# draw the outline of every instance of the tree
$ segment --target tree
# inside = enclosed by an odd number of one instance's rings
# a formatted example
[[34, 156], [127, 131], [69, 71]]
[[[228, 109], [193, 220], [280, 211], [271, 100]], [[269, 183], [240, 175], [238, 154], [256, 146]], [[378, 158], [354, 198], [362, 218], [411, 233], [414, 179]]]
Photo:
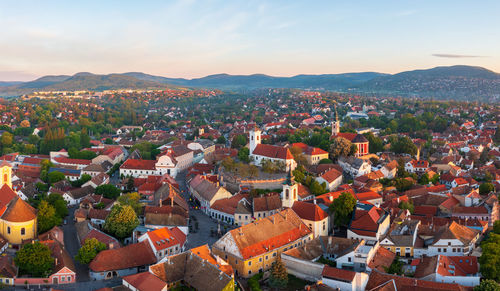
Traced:
[[54, 264], [54, 259], [51, 255], [49, 247], [37, 241], [36, 242], [24, 244], [20, 250], [16, 254], [15, 260], [15, 264], [19, 267], [20, 275], [29, 275], [33, 277], [47, 277], [52, 271]]
[[296, 162], [300, 165], [305, 165], [307, 164], [307, 160], [303, 154], [302, 149], [296, 146], [293, 146], [290, 148], [289, 149]]
[[28, 128], [30, 127], [30, 123], [29, 120], [23, 120], [22, 122], [21, 120], [20, 126], [23, 127]]
[[52, 193], [46, 198], [47, 202], [55, 208], [55, 211], [57, 215], [61, 218], [67, 217], [68, 213], [67, 203], [61, 195], [53, 193]]
[[276, 261], [272, 264], [271, 269], [269, 280], [269, 283], [270, 287], [277, 288], [284, 288], [287, 286], [288, 282], [288, 275], [287, 270], [284, 264], [279, 257], [278, 257]]
[[239, 134], [234, 137], [231, 143], [231, 147], [234, 148], [238, 149], [246, 145], [247, 143], [247, 138], [245, 135]]
[[330, 147], [330, 159], [335, 160], [342, 156], [348, 156], [351, 152], [352, 143], [348, 140], [342, 137], [337, 137], [333, 142]]
[[375, 153], [382, 152], [383, 150], [383, 142], [381, 138], [374, 135], [372, 132], [367, 132], [369, 133], [365, 133], [364, 135], [367, 139], [369, 142], [369, 152], [371, 153]]
[[128, 205], [132, 207], [136, 213], [138, 215], [142, 215], [143, 205], [139, 202], [140, 200], [140, 194], [136, 192], [131, 192], [133, 193], [128, 193], [120, 196], [117, 200], [121, 205]]
[[482, 280], [480, 284], [479, 285], [474, 287], [474, 291], [500, 291], [500, 285], [496, 282], [494, 280], [486, 279], [487, 280]]
[[246, 147], [242, 147], [238, 152], [238, 159], [243, 162], [248, 163], [250, 162], [249, 151], [250, 150]]
[[226, 144], [226, 138], [223, 136], [219, 136], [216, 141], [217, 144]]
[[409, 137], [405, 136], [398, 136], [397, 139], [393, 140], [391, 143], [390, 149], [392, 152], [400, 154], [403, 153], [414, 155], [417, 153], [417, 147]]
[[334, 212], [334, 225], [339, 226], [346, 225], [350, 220], [353, 211], [356, 204], [356, 200], [351, 193], [347, 192], [342, 192], [340, 196], [334, 200], [330, 207], [330, 212]]
[[498, 220], [494, 222], [493, 229], [493, 233], [498, 234], [500, 234], [500, 220]]
[[5, 131], [1, 136], [0, 141], [3, 148], [6, 148], [12, 146], [13, 140], [13, 134], [12, 134], [9, 132]]
[[233, 159], [230, 157], [226, 157], [222, 160], [221, 164], [224, 169], [230, 172], [232, 172], [233, 171], [235, 167], [235, 163]]
[[123, 239], [131, 235], [132, 231], [139, 225], [139, 221], [137, 217], [136, 213], [133, 208], [129, 205], [115, 205], [108, 216], [105, 221], [104, 228], [107, 232], [121, 239]]
[[50, 205], [47, 201], [43, 200], [44, 201], [41, 201], [38, 207], [37, 219], [38, 221], [38, 229], [39, 233], [43, 233], [49, 230], [55, 226], [61, 224], [62, 220], [57, 214], [55, 209], [54, 206]]
[[388, 268], [386, 268], [386, 272], [390, 274], [403, 275], [403, 263], [399, 258], [399, 256], [396, 256], [394, 260]]
[[319, 161], [319, 164], [333, 164], [333, 161], [330, 159], [323, 159]]
[[128, 178], [127, 185], [127, 191], [131, 192], [132, 191], [135, 189], [135, 181], [134, 176], [133, 178], [132, 176]]
[[106, 244], [97, 240], [96, 238], [90, 238], [92, 239], [87, 239], [78, 251], [77, 255], [75, 256], [75, 260], [76, 260], [82, 264], [88, 264], [96, 257], [98, 253], [106, 249]]
[[253, 177], [258, 177], [260, 173], [258, 167], [254, 165], [250, 165], [248, 170], [250, 177], [255, 178]]
[[480, 271], [484, 278], [493, 280], [500, 281], [500, 269], [499, 265], [500, 259], [500, 235], [490, 231], [488, 238], [481, 243], [482, 254], [479, 259], [480, 267]]
[[486, 195], [495, 190], [495, 188], [493, 184], [491, 183], [484, 183], [480, 185], [479, 190], [479, 194], [482, 195]]
[[405, 209], [410, 211], [410, 212], [412, 215], [414, 211], [414, 207], [413, 203], [404, 201], [402, 201], [399, 205], [398, 207], [401, 209]]
[[106, 198], [111, 199], [115, 199], [119, 196], [121, 191], [115, 186], [111, 184], [103, 184], [105, 185], [100, 185], [96, 187], [95, 192], [96, 194], [101, 195], [102, 195]]
[[49, 173], [48, 174], [48, 179], [49, 183], [53, 184], [54, 183], [58, 182], [65, 179], [65, 175], [62, 173], [58, 171], [54, 171]]

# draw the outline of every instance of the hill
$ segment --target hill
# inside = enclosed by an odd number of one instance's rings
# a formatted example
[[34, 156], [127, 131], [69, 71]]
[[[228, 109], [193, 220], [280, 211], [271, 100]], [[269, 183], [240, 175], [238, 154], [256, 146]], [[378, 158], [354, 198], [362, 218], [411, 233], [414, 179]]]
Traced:
[[394, 96], [409, 96], [432, 97], [442, 99], [482, 100], [495, 102], [500, 99], [500, 74], [491, 71], [480, 67], [464, 66], [452, 66], [450, 67], [437, 67], [432, 69], [408, 71], [392, 75], [371, 72], [313, 75], [299, 75], [291, 77], [278, 77], [261, 74], [242, 75], [217, 74], [195, 79], [173, 78], [151, 75], [139, 72], [132, 72], [121, 74], [98, 75], [90, 73], [79, 73], [72, 76], [46, 76], [30, 82], [11, 82], [0, 85], [0, 95], [18, 95], [40, 90], [84, 90], [133, 89], [164, 88], [168, 86], [211, 88], [226, 90], [256, 89], [263, 88], [289, 88], [323, 90]]
[[362, 92], [370, 92], [386, 94], [395, 94], [407, 96], [413, 96], [432, 97], [448, 99], [483, 98], [498, 98], [500, 95], [500, 74], [494, 72], [480, 67], [462, 66], [452, 66], [450, 67], [438, 67], [426, 70], [419, 70], [409, 71], [387, 76], [375, 78], [364, 83], [357, 87], [356, 90]]

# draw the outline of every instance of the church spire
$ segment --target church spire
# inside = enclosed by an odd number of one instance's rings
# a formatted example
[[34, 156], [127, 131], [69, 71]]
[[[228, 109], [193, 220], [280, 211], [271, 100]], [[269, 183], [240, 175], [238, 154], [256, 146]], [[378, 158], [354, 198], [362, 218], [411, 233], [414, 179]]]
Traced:
[[340, 123], [338, 117], [337, 108], [335, 103], [335, 121], [333, 122], [332, 123], [331, 135], [334, 136], [338, 135], [338, 134], [340, 131]]

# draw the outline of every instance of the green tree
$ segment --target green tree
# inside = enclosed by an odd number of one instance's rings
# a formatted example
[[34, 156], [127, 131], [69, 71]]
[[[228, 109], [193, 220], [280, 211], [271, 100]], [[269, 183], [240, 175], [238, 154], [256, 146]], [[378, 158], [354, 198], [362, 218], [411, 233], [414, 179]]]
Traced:
[[381, 138], [376, 136], [371, 132], [367, 133], [364, 134], [364, 135], [367, 139], [369, 142], [369, 152], [372, 153], [382, 152], [383, 150], [383, 142]]
[[243, 162], [248, 163], [250, 162], [249, 151], [250, 150], [246, 147], [242, 147], [238, 152], [238, 159]]
[[48, 203], [54, 207], [57, 215], [61, 218], [67, 217], [68, 213], [67, 203], [61, 195], [53, 193], [52, 193], [48, 195], [47, 199], [46, 199]]
[[24, 244], [20, 250], [16, 254], [15, 263], [19, 268], [20, 276], [25, 274], [34, 277], [46, 277], [50, 275], [52, 271], [54, 264], [54, 259], [51, 255], [51, 251], [47, 246], [37, 241], [33, 243]]
[[482, 183], [479, 188], [479, 194], [482, 195], [486, 195], [495, 190], [495, 188], [493, 184], [491, 183]]
[[403, 263], [399, 258], [399, 256], [396, 256], [396, 257], [389, 267], [387, 269], [386, 267], [386, 272], [390, 274], [403, 275]]
[[132, 207], [136, 213], [138, 215], [142, 215], [143, 205], [139, 202], [140, 200], [140, 194], [136, 192], [131, 192], [133, 193], [129, 193], [121, 195], [117, 200], [121, 205], [128, 205]]
[[500, 264], [499, 266], [500, 258], [500, 235], [490, 231], [488, 239], [484, 240], [481, 244], [482, 253], [479, 259], [480, 267], [480, 271], [484, 278], [494, 280], [498, 282], [500, 281]]
[[337, 137], [333, 142], [330, 147], [330, 159], [335, 160], [342, 156], [347, 156], [351, 153], [353, 144], [348, 140], [342, 137]]
[[131, 192], [132, 191], [135, 189], [135, 181], [134, 176], [133, 178], [132, 176], [128, 178], [127, 183], [127, 191]]
[[133, 208], [129, 205], [115, 205], [108, 216], [105, 221], [104, 228], [107, 232], [114, 236], [118, 238], [123, 239], [131, 235], [132, 231], [139, 225], [139, 221], [137, 217], [136, 213]]
[[232, 141], [231, 143], [231, 147], [234, 148], [238, 149], [246, 145], [247, 143], [247, 138], [245, 135], [241, 134], [234, 136]]
[[226, 157], [222, 160], [221, 164], [223, 168], [227, 171], [232, 172], [235, 168], [235, 164], [234, 160], [230, 157]]
[[226, 138], [223, 136], [219, 136], [216, 141], [217, 144], [226, 144]]
[[410, 154], [411, 155], [415, 155], [417, 152], [417, 147], [409, 137], [405, 136], [398, 136], [396, 139], [391, 142], [390, 150], [395, 153], [401, 154], [402, 153]]
[[49, 230], [55, 226], [61, 224], [62, 220], [57, 214], [55, 209], [54, 206], [50, 205], [47, 201], [43, 200], [44, 201], [41, 201], [38, 207], [37, 219], [38, 223], [38, 231], [39, 233], [43, 233]]
[[90, 238], [92, 239], [87, 239], [78, 251], [77, 255], [75, 256], [75, 260], [81, 263], [82, 264], [88, 264], [96, 257], [98, 253], [106, 249], [106, 244], [97, 240], [96, 238]]
[[49, 183], [53, 184], [54, 183], [58, 182], [65, 179], [65, 175], [62, 173], [58, 171], [53, 171], [48, 174], [48, 179]]
[[480, 284], [479, 285], [474, 287], [474, 291], [500, 291], [500, 285], [496, 282], [494, 280], [486, 279], [487, 280], [482, 280]]
[[331, 203], [329, 208], [330, 212], [334, 213], [334, 225], [339, 226], [346, 225], [350, 221], [354, 208], [356, 204], [356, 200], [351, 193], [347, 192], [343, 192], [342, 194]]
[[1, 144], [3, 148], [7, 148], [12, 146], [13, 140], [13, 134], [9, 132], [5, 131], [2, 135], [0, 139]]
[[399, 205], [398, 207], [401, 209], [405, 209], [410, 211], [411, 214], [415, 213], [414, 212], [414, 207], [413, 203], [404, 201], [402, 201]]
[[319, 164], [333, 164], [333, 161], [330, 159], [323, 159], [319, 161]]
[[287, 286], [288, 282], [288, 275], [287, 270], [284, 264], [281, 260], [279, 256], [276, 261], [272, 264], [271, 269], [269, 280], [269, 286], [275, 288], [284, 288]]
[[111, 184], [106, 184], [102, 185], [96, 186], [95, 193], [99, 195], [103, 195], [106, 198], [112, 199], [116, 199], [120, 194], [121, 191], [115, 186]]

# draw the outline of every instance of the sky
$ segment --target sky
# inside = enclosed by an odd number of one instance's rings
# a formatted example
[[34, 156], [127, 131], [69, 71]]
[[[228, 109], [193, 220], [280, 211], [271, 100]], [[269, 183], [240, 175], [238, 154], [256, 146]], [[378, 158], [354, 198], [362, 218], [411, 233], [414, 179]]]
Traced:
[[38, 1], [1, 0], [0, 5], [0, 81], [28, 81], [44, 75], [71, 75], [81, 71], [99, 74], [118, 73], [137, 71], [169, 77], [195, 78], [217, 73], [244, 74], [260, 73], [278, 76], [373, 71], [385, 73], [396, 73], [402, 71], [460, 64], [481, 66], [500, 73], [500, 1], [396, 0], [358, 1], [255, 1], [251, 0], [199, 1], [182, 0], [178, 1], [49, 1]]

